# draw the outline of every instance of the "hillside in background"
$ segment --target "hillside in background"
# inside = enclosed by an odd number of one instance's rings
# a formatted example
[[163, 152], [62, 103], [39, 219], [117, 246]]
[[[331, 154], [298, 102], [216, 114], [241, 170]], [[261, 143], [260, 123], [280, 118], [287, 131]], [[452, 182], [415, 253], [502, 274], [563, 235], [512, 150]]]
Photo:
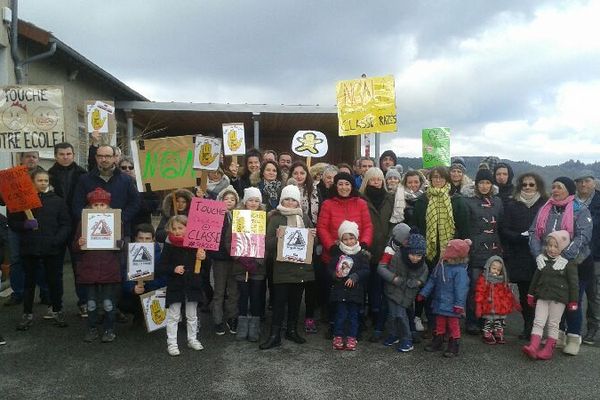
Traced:
[[[556, 177], [563, 176], [574, 178], [583, 170], [591, 170], [596, 178], [600, 177], [600, 162], [596, 162], [592, 164], [586, 164], [579, 161], [570, 160], [564, 163], [558, 165], [542, 166], [532, 164], [526, 161], [514, 161], [506, 159], [501, 159], [501, 161], [506, 162], [512, 166], [516, 177], [522, 173], [534, 171], [543, 177], [548, 186]], [[475, 175], [480, 162], [486, 156], [466, 156], [462, 158], [465, 160], [468, 176], [473, 178]], [[403, 165], [405, 171], [409, 168], [417, 169], [422, 167], [422, 158], [398, 157], [398, 163]]]

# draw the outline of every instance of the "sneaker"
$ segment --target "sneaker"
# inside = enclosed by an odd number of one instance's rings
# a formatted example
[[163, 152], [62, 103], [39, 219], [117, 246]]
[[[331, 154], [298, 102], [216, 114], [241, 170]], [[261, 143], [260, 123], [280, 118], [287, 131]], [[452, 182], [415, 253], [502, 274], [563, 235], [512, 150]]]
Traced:
[[402, 340], [400, 344], [397, 348], [397, 351], [400, 352], [409, 352], [415, 349], [411, 340]]
[[11, 296], [4, 304], [4, 306], [11, 306], [18, 305], [22, 304], [23, 301], [22, 298], [18, 298]]
[[32, 326], [33, 322], [33, 314], [23, 314], [21, 322], [17, 325], [16, 329], [20, 331], [25, 331], [29, 329]]
[[333, 338], [332, 345], [333, 349], [336, 350], [342, 350], [344, 349], [344, 345], [343, 338], [340, 336], [336, 336]]
[[90, 343], [98, 339], [99, 336], [98, 331], [96, 328], [90, 328], [86, 334], [84, 338], [84, 342], [89, 343]]
[[388, 346], [388, 347], [393, 345], [399, 343], [400, 340], [399, 337], [393, 335], [389, 335], [384, 342], [384, 346]]
[[202, 346], [201, 342], [196, 339], [194, 339], [188, 341], [188, 347], [194, 350], [199, 351], [204, 349], [203, 344]]
[[111, 329], [107, 329], [103, 334], [101, 340], [102, 343], [109, 343], [114, 341], [116, 337], [116, 336], [113, 330]]
[[6, 341], [2, 335], [0, 335], [0, 345], [6, 345], [7, 342]]
[[46, 314], [43, 317], [43, 319], [50, 320], [54, 320], [56, 317], [56, 313], [53, 311], [52, 306], [49, 306], [48, 305]]
[[215, 331], [216, 335], [217, 335], [221, 336], [225, 334], [225, 325], [222, 323], [220, 323], [215, 325]]
[[237, 334], [237, 319], [230, 319], [226, 321], [226, 325], [228, 329], [231, 334]]
[[594, 345], [595, 343], [595, 338], [597, 331], [597, 329], [591, 328], [593, 329], [588, 329], [587, 333], [582, 340], [583, 343], [589, 345]]
[[180, 354], [177, 344], [169, 344], [167, 350], [169, 355], [172, 356], [179, 356]]
[[65, 320], [64, 312], [60, 311], [55, 313], [55, 320], [54, 322], [56, 326], [63, 328], [68, 326], [68, 325]]
[[356, 338], [350, 337], [348, 337], [347, 340], [345, 349], [349, 351], [355, 351], [357, 347], [357, 342]]
[[78, 306], [78, 308], [79, 316], [82, 318], [87, 318], [88, 316], [87, 306], [86, 304], [82, 304]]
[[414, 318], [415, 330], [418, 332], [422, 332], [425, 330], [424, 326], [420, 317], [416, 317]]
[[304, 320], [304, 329], [307, 334], [316, 334], [317, 332], [317, 328], [315, 320], [311, 318], [308, 318]]

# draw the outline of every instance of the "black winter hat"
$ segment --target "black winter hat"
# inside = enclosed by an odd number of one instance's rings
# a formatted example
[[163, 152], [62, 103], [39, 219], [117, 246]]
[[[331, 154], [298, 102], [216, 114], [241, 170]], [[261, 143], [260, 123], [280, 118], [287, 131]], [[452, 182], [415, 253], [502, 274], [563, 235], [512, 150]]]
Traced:
[[555, 182], [559, 182], [563, 184], [566, 188], [570, 196], [571, 195], [575, 195], [576, 191], [576, 186], [573, 180], [570, 178], [562, 176], [555, 179], [554, 179], [553, 183]]
[[335, 175], [334, 180], [334, 185], [337, 185], [338, 181], [340, 180], [344, 180], [349, 181], [352, 186], [353, 190], [355, 187], [355, 182], [352, 176], [349, 174], [345, 172], [339, 172]]
[[457, 156], [452, 158], [451, 163], [450, 170], [455, 169], [459, 169], [463, 171], [463, 173], [466, 172], [466, 165], [464, 159], [464, 158]]
[[475, 184], [477, 184], [481, 181], [483, 180], [487, 180], [492, 183], [494, 182], [493, 176], [491, 171], [488, 169], [480, 169], [479, 171], [478, 169], [475, 179]]

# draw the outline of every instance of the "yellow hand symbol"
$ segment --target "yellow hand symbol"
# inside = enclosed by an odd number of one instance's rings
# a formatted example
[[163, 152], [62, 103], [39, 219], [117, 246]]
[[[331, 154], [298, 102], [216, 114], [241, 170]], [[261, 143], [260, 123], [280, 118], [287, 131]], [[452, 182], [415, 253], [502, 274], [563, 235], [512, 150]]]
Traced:
[[236, 131], [232, 129], [228, 131], [228, 144], [229, 148], [233, 151], [237, 151], [241, 145], [242, 144], [242, 140], [241, 139], [237, 139]]
[[152, 319], [155, 324], [159, 325], [163, 323], [166, 317], [166, 311], [160, 306], [160, 302], [156, 299], [155, 298], [152, 302], [150, 307], [151, 311], [151, 315]]
[[102, 118], [100, 116], [100, 112], [97, 108], [92, 111], [92, 117], [91, 115], [92, 121], [92, 126], [95, 131], [98, 131], [104, 124], [106, 120], [106, 117]]
[[200, 149], [199, 160], [201, 165], [206, 166], [207, 166], [213, 163], [216, 158], [218, 157], [218, 153], [213, 154], [212, 151], [212, 145], [209, 143], [205, 143], [201, 145]]

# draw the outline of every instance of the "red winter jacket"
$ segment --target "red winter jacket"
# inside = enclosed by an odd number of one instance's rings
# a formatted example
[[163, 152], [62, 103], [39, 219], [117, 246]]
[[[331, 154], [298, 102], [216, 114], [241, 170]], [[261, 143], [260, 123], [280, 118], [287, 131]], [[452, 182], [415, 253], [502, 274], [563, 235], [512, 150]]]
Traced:
[[504, 316], [509, 314], [514, 310], [516, 310], [521, 307], [516, 302], [515, 298], [507, 282], [491, 283], [485, 280], [484, 274], [480, 275], [476, 284], [475, 292], [476, 314], [477, 318], [487, 315], [493, 315]]
[[371, 246], [373, 237], [373, 228], [367, 203], [365, 200], [359, 197], [349, 197], [343, 198], [336, 196], [325, 201], [321, 207], [317, 223], [317, 233], [323, 248], [322, 260], [328, 266], [330, 259], [330, 249], [335, 245], [338, 238], [338, 228], [344, 220], [352, 221], [358, 224], [359, 232], [359, 242], [364, 243], [368, 246]]

